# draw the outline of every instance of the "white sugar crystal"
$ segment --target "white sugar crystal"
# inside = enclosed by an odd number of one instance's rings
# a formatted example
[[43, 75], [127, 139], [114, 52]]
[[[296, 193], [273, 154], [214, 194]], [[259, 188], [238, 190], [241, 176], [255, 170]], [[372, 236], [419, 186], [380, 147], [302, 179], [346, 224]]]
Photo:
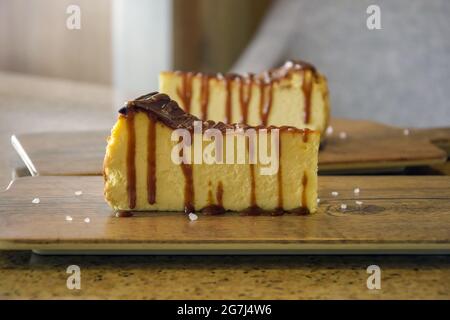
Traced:
[[66, 216], [65, 220], [67, 221], [71, 221], [74, 219], [70, 216]]
[[194, 213], [190, 213], [189, 215], [189, 219], [192, 221], [196, 221], [198, 218], [198, 216]]
[[80, 189], [79, 191], [75, 191], [75, 195], [78, 196], [82, 195], [83, 193]]
[[346, 210], [347, 209], [347, 205], [345, 204], [341, 204], [340, 206], [341, 210]]
[[335, 197], [339, 195], [340, 194], [336, 191], [332, 191], [334, 192], [331, 192], [331, 195]]
[[363, 202], [358, 200], [354, 202], [359, 206], [360, 206], [364, 203]]
[[40, 199], [38, 198], [34, 198], [32, 201], [33, 204], [39, 204], [40, 203]]
[[339, 135], [340, 139], [346, 139], [347, 137], [347, 133], [345, 132], [340, 132]]
[[333, 127], [332, 126], [328, 126], [326, 130], [326, 135], [331, 135], [333, 132]]
[[85, 224], [86, 223], [90, 223], [90, 217], [89, 219], [88, 217], [84, 219]]
[[355, 188], [354, 191], [355, 194], [359, 194], [360, 192], [360, 188]]
[[287, 61], [285, 64], [285, 67], [288, 68], [292, 68], [294, 65], [295, 64], [291, 61]]
[[403, 132], [404, 135], [407, 136], [411, 133], [410, 132], [409, 129], [404, 129]]

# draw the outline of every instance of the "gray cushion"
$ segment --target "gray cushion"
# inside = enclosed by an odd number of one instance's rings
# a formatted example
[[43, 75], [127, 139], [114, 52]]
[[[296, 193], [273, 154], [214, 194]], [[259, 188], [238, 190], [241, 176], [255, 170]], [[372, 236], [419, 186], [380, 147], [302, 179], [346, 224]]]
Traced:
[[[378, 120], [387, 123], [404, 126], [450, 126], [450, 0], [391, 0], [387, 1], [335, 0], [281, 0], [275, 3], [256, 36], [233, 69], [238, 72], [251, 71], [258, 72], [280, 63], [286, 58], [299, 58], [313, 63], [329, 80], [330, 94], [333, 116]], [[381, 9], [381, 30], [369, 30], [366, 25], [367, 14], [365, 9], [371, 4], [378, 4]]]

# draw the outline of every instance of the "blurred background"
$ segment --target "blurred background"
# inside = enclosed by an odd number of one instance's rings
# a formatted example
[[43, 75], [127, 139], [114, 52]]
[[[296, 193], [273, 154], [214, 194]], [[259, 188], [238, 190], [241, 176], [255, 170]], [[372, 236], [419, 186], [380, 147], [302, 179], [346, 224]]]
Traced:
[[[214, 0], [10, 0], [0, 0], [0, 71], [85, 82], [114, 88], [115, 101], [122, 101], [158, 88], [158, 73], [162, 70], [182, 70], [216, 72], [258, 72], [275, 66], [290, 58], [310, 61], [328, 78], [333, 116], [374, 120], [398, 126], [444, 126], [450, 124], [450, 36], [450, 1], [446, 0], [338, 0]], [[69, 15], [66, 10], [71, 5], [78, 5], [81, 11], [81, 29], [72, 31], [65, 26]], [[368, 7], [375, 3], [381, 10], [381, 26], [380, 30], [370, 30], [365, 24], [369, 16]]]
[[[157, 88], [157, 76], [159, 71], [173, 69], [207, 71], [216, 72], [229, 70], [254, 34], [260, 22], [270, 5], [271, 0], [234, 0], [220, 1], [198, 0], [52, 0], [0, 0], [0, 70], [3, 70], [98, 83], [108, 85], [116, 84], [121, 88], [133, 91], [149, 90], [149, 88]], [[70, 30], [65, 27], [68, 15], [65, 8], [74, 4], [81, 8], [81, 30]]]

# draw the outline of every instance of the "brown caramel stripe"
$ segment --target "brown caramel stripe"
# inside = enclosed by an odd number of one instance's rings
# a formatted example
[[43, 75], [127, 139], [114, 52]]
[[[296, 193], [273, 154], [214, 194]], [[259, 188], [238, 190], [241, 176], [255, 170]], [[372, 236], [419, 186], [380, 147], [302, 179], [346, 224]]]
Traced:
[[305, 118], [304, 120], [305, 124], [311, 123], [310, 122], [311, 105], [312, 91], [312, 77], [307, 75], [306, 69], [303, 73], [303, 81], [302, 88], [304, 96], [305, 112]]
[[154, 204], [156, 201], [156, 122], [152, 116], [148, 115], [149, 120], [148, 135], [148, 152], [147, 150], [148, 158], [148, 172], [147, 179], [148, 201], [149, 204]]
[[204, 121], [208, 120], [208, 115], [209, 95], [209, 82], [210, 76], [205, 74], [201, 74], [201, 116]]
[[192, 87], [193, 73], [191, 72], [185, 72], [183, 73], [182, 74], [182, 83], [181, 88], [177, 88], [177, 93], [183, 103], [183, 107], [186, 112], [190, 113], [191, 108], [192, 92]]
[[278, 208], [282, 209], [283, 207], [283, 188], [282, 173], [281, 154], [281, 145], [282, 147], [281, 141], [281, 137], [279, 137], [278, 150], [278, 162], [279, 160], [277, 176], [278, 184]]
[[303, 186], [302, 193], [302, 201], [301, 203], [302, 207], [306, 208], [307, 206], [307, 186], [308, 180], [307, 173], [305, 172], [303, 173], [302, 182], [302, 188]]
[[[250, 102], [252, 97], [253, 87], [253, 75], [250, 74], [245, 77], [241, 79], [240, 78], [239, 93], [239, 97], [241, 113], [241, 123], [247, 123], [249, 106], [250, 106]], [[247, 94], [245, 94], [245, 87], [247, 87]]]
[[254, 164], [250, 164], [249, 168], [250, 172], [250, 177], [251, 177], [250, 181], [251, 185], [250, 192], [251, 192], [250, 197], [250, 203], [251, 203], [250, 207], [255, 207], [257, 206], [256, 199], [256, 190], [255, 171], [255, 166]]
[[216, 192], [216, 196], [217, 204], [222, 207], [223, 207], [223, 185], [221, 181], [219, 181]]
[[135, 147], [136, 143], [135, 139], [134, 112], [130, 112], [127, 116], [127, 127], [128, 139], [126, 160], [127, 166], [127, 189], [129, 201], [129, 205], [130, 209], [134, 209], [136, 206], [136, 179], [135, 156]]
[[232, 121], [232, 98], [231, 79], [227, 77], [228, 78], [225, 78], [226, 93], [225, 110], [225, 118], [224, 122], [227, 123], [231, 123]]

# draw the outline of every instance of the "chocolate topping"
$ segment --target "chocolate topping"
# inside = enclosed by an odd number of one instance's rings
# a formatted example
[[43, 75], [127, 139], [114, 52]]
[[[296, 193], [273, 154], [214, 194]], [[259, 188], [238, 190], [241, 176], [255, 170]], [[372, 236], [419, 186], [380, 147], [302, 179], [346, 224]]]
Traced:
[[[169, 96], [163, 93], [153, 92], [126, 103], [128, 104], [119, 110], [120, 114], [127, 116], [130, 111], [138, 112], [141, 111], [146, 112], [155, 119], [162, 122], [167, 126], [173, 129], [177, 129], [182, 128], [190, 130], [193, 130], [194, 121], [201, 121], [200, 119], [182, 110], [174, 100], [171, 100]], [[226, 125], [223, 123], [216, 123], [212, 121], [208, 121], [203, 123], [204, 130], [210, 128], [224, 129], [231, 126]]]
[[[312, 64], [299, 60], [288, 60], [280, 67], [271, 69], [267, 71], [257, 74], [248, 73], [243, 75], [232, 73], [220, 74], [184, 72], [176, 71], [176, 74], [181, 75], [182, 79], [181, 84], [177, 89], [177, 94], [184, 110], [189, 113], [191, 108], [193, 78], [200, 77], [201, 81], [201, 116], [203, 120], [208, 120], [209, 92], [209, 80], [214, 78], [225, 83], [226, 90], [225, 113], [224, 121], [227, 123], [232, 123], [232, 105], [231, 101], [232, 83], [238, 82], [239, 88], [239, 98], [238, 102], [241, 110], [241, 123], [247, 123], [249, 103], [252, 98], [253, 85], [257, 86], [260, 93], [259, 112], [261, 121], [260, 125], [267, 125], [271, 111], [273, 96], [273, 84], [283, 79], [290, 77], [293, 72], [303, 72], [303, 84], [301, 89], [304, 95], [304, 118], [305, 124], [310, 123], [310, 115], [313, 77], [317, 77], [318, 73]], [[244, 83], [248, 90], [248, 94], [244, 96]], [[307, 70], [312, 72], [312, 77], [305, 74]]]
[[[161, 122], [172, 129], [176, 129], [183, 128], [189, 130], [193, 130], [194, 126], [194, 121], [201, 121], [200, 119], [186, 112], [180, 108], [176, 101], [170, 99], [168, 95], [163, 93], [153, 92], [142, 96], [134, 100], [127, 102], [126, 106], [122, 107], [118, 112], [123, 116], [128, 117], [130, 112], [146, 112], [151, 118]], [[209, 120], [207, 121], [203, 121], [202, 126], [203, 131], [213, 128], [224, 132], [228, 129], [235, 129], [240, 128], [247, 129], [251, 128], [256, 129], [278, 129], [281, 131], [295, 131], [304, 133], [305, 135], [314, 131], [307, 129], [300, 129], [290, 126], [266, 126], [262, 125], [258, 126], [251, 126], [243, 124], [226, 124], [222, 122], [216, 122]]]
[[[227, 79], [232, 81], [237, 80], [252, 81], [269, 83], [270, 81], [274, 81], [279, 80], [288, 76], [293, 71], [310, 70], [314, 75], [318, 74], [315, 66], [307, 62], [300, 60], [296, 60], [292, 59], [286, 61], [282, 66], [275, 68], [269, 70], [258, 74], [252, 73], [241, 74], [233, 73], [214, 73], [200, 72], [196, 73], [188, 72], [175, 71], [176, 73], [184, 75], [189, 75], [185, 78], [189, 81], [192, 77], [199, 76], [204, 76], [210, 78], [216, 78], [220, 80], [224, 80]], [[189, 88], [189, 85], [186, 86]]]

